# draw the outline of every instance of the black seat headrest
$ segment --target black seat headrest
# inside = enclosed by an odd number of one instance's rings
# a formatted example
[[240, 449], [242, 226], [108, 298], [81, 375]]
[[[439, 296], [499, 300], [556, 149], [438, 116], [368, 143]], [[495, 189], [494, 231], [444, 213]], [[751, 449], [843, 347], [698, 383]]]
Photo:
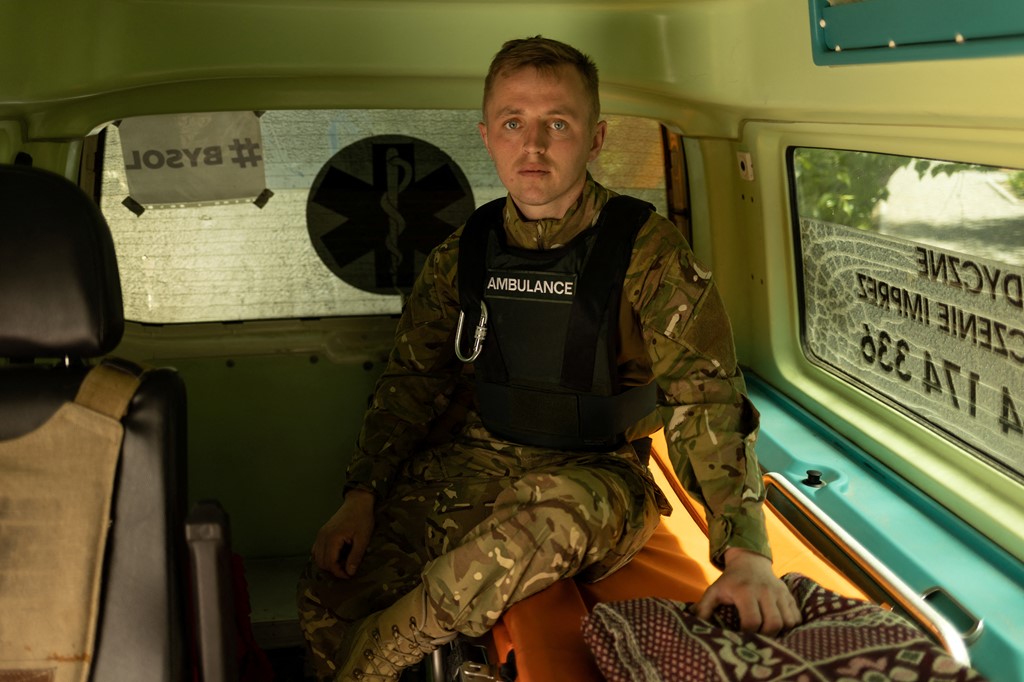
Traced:
[[52, 172], [24, 166], [0, 165], [0, 357], [16, 358], [97, 357], [111, 352], [119, 343], [124, 331], [123, 307], [119, 276], [113, 242], [108, 226], [96, 204], [72, 182]]

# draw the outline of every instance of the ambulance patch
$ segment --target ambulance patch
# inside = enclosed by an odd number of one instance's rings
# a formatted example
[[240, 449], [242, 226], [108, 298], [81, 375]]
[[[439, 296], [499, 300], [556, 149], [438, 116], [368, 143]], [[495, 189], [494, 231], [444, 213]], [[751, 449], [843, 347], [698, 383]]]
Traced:
[[520, 271], [506, 271], [490, 270], [487, 274], [485, 297], [492, 298], [527, 299], [570, 303], [575, 295], [576, 275], [568, 273], [555, 273]]

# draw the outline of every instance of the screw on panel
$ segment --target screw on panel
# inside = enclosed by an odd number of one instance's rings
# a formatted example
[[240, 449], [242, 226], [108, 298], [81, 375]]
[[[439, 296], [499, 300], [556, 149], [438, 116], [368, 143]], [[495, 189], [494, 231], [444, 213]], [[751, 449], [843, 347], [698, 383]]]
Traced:
[[745, 180], [750, 181], [754, 181], [754, 171], [752, 157], [749, 152], [737, 152], [737, 159], [739, 174]]

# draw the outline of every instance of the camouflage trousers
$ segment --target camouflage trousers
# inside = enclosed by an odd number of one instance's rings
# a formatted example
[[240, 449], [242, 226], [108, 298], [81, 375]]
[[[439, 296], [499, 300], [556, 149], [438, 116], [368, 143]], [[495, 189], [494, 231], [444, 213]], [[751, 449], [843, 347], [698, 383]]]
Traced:
[[348, 657], [341, 642], [353, 623], [389, 606], [422, 582], [438, 622], [447, 629], [472, 636], [485, 634], [508, 607], [561, 579], [573, 576], [586, 581], [597, 581], [625, 565], [653, 533], [668, 503], [632, 452], [525, 457], [518, 447], [503, 451], [485, 448], [452, 447], [446, 452], [421, 455], [407, 468], [389, 499], [377, 505], [374, 535], [355, 577], [341, 580], [308, 564], [299, 582], [297, 596], [300, 623], [320, 678], [329, 679]]

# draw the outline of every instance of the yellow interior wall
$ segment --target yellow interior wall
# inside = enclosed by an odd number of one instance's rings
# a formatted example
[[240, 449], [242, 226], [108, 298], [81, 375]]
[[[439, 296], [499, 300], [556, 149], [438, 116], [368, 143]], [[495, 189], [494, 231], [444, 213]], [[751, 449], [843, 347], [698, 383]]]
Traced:
[[1024, 64], [1024, 56], [821, 68], [812, 63], [806, 3], [789, 0], [692, 0], [636, 2], [431, 2], [416, 0], [308, 0], [274, 3], [239, 0], [36, 0], [31, 3], [3, 3], [0, 14], [0, 117], [23, 120], [30, 139], [74, 137], [118, 116], [188, 109], [203, 100], [207, 109], [342, 106], [474, 107], [479, 104], [481, 79], [490, 58], [504, 40], [539, 33], [573, 43], [594, 56], [601, 69], [607, 111], [659, 116], [693, 136], [739, 139], [743, 123], [751, 120], [853, 122], [892, 125], [931, 125], [937, 113], [948, 126], [996, 129], [1021, 126], [1024, 117], [1024, 90], [1014, 86]]

